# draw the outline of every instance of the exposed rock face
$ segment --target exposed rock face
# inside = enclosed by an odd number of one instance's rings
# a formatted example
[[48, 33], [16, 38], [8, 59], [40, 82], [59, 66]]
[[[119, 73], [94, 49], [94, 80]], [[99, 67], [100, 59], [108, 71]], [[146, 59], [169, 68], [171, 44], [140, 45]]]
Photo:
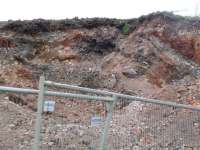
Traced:
[[[0, 84], [9, 86], [37, 88], [39, 76], [43, 73], [48, 80], [100, 89], [107, 89], [127, 94], [172, 101], [199, 106], [200, 80], [200, 20], [193, 18], [186, 18], [166, 12], [158, 12], [135, 19], [123, 20], [99, 18], [85, 19], [48, 20], [16, 21], [10, 21], [0, 26]], [[125, 109], [116, 114], [112, 123], [114, 139], [121, 142], [126, 147], [126, 138], [138, 143], [138, 146], [151, 145], [154, 136], [144, 137], [143, 132], [159, 135], [161, 136], [156, 136], [160, 143], [157, 143], [157, 149], [164, 149], [162, 142], [166, 145], [166, 141], [160, 141], [164, 137], [159, 130], [167, 129], [167, 134], [172, 135], [171, 131], [175, 133], [186, 119], [181, 117], [184, 112], [175, 111], [174, 108], [164, 109], [160, 107], [149, 107], [136, 102], [132, 103], [122, 100], [121, 99], [117, 105], [119, 109]], [[55, 98], [58, 107], [57, 112], [51, 116], [56, 118], [47, 121], [57, 124], [62, 116], [61, 122], [65, 122], [73, 121], [73, 123], [87, 122], [92, 115], [97, 113], [104, 115], [102, 103], [90, 103], [75, 101], [64, 101]], [[9, 100], [22, 107], [35, 111], [35, 97], [30, 97], [14, 95], [8, 95], [5, 101]], [[148, 114], [152, 114], [150, 118], [151, 122], [157, 122], [161, 113], [164, 117], [165, 125], [157, 124], [154, 129], [150, 128], [152, 124], [149, 124], [144, 121], [149, 119]], [[58, 131], [60, 138], [68, 137], [64, 125], [62, 130]], [[166, 138], [168, 143], [176, 146], [176, 141], [179, 137], [174, 140], [170, 136]], [[170, 119], [178, 117], [176, 120], [177, 126], [170, 125]], [[188, 118], [192, 123], [195, 120], [194, 116], [191, 112]], [[55, 142], [55, 133], [48, 131]], [[125, 32], [123, 31], [125, 24], [129, 27]], [[65, 143], [63, 149], [67, 149], [69, 145]], [[79, 142], [72, 138], [66, 138], [69, 140]], [[82, 145], [90, 145], [86, 139], [86, 144], [82, 143]], [[146, 132], [146, 125], [149, 125], [148, 132]], [[55, 143], [49, 142], [50, 148]], [[129, 146], [128, 149], [135, 147], [135, 145]], [[7, 103], [0, 103], [3, 107]], [[173, 149], [179, 149], [176, 147], [169, 147]], [[71, 132], [71, 137], [76, 133]], [[192, 131], [190, 137], [194, 137]], [[199, 135], [196, 138], [198, 143]], [[7, 119], [3, 115], [2, 119]], [[85, 140], [83, 135], [81, 139]], [[95, 112], [91, 111], [96, 108]], [[153, 113], [156, 109], [157, 113]]]
[[200, 39], [198, 36], [196, 39], [195, 37], [194, 46], [194, 58], [196, 61], [196, 62], [200, 64]]
[[3, 48], [10, 48], [14, 46], [10, 40], [4, 37], [0, 37], [0, 47]]
[[[26, 65], [26, 69], [31, 69], [33, 79], [38, 77], [40, 73], [45, 73], [48, 79], [53, 80], [58, 80], [58, 76], [63, 81], [80, 84], [84, 83], [89, 86], [86, 82], [85, 74], [92, 72], [98, 73], [93, 78], [92, 84], [100, 88], [116, 88], [116, 90], [122, 87], [121, 82], [126, 77], [132, 80], [136, 80], [143, 76], [148, 79], [149, 83], [161, 88], [168, 84], [181, 79], [190, 74], [194, 77], [199, 72], [198, 63], [200, 63], [200, 39], [198, 35], [199, 20], [192, 19], [188, 19], [165, 12], [163, 13], [155, 13], [135, 19], [126, 20], [104, 19], [78, 19], [54, 21], [48, 20], [18, 21], [10, 21], [1, 28], [0, 48], [13, 48], [6, 50], [8, 66], [17, 62]], [[123, 32], [123, 26], [126, 22], [129, 26], [129, 30], [125, 35]], [[115, 79], [111, 76], [104, 74], [111, 74], [115, 75]], [[106, 84], [107, 81], [112, 81], [112, 84]], [[7, 63], [2, 59], [3, 64]]]
[[128, 67], [124, 68], [123, 69], [122, 74], [129, 78], [135, 78], [137, 75], [137, 71], [135, 69]]

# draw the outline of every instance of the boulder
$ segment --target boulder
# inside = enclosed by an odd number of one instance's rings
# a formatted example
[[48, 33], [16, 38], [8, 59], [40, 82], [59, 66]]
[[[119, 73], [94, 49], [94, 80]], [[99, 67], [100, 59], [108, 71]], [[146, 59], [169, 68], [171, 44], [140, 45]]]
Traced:
[[128, 78], [133, 78], [137, 77], [138, 74], [136, 70], [130, 67], [125, 67], [124, 69], [123, 67], [122, 74]]

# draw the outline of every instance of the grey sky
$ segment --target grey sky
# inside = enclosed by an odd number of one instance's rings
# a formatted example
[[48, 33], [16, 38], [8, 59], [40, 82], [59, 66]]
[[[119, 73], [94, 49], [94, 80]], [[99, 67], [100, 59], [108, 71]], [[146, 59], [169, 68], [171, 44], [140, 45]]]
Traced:
[[60, 19], [77, 17], [81, 18], [84, 17], [98, 17], [119, 18], [133, 18], [153, 12], [158, 11], [177, 11], [176, 14], [187, 15], [194, 15], [195, 13], [200, 14], [200, 7], [198, 8], [199, 3], [200, 5], [200, 0], [1, 0], [0, 19], [1, 21], [10, 19], [14, 20], [19, 19], [33, 19], [37, 18], [52, 19]]

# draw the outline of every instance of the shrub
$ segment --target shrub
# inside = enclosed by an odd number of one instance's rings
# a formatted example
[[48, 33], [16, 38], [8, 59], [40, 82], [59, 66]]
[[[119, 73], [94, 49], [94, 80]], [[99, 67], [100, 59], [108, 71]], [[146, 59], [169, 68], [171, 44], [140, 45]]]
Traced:
[[122, 30], [124, 34], [127, 34], [129, 31], [129, 26], [127, 22], [125, 22], [125, 24], [123, 26]]

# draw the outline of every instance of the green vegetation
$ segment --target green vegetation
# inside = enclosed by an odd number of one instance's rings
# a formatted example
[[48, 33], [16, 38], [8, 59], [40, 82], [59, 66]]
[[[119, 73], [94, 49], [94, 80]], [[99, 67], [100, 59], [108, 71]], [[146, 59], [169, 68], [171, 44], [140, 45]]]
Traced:
[[127, 34], [129, 31], [129, 26], [127, 22], [125, 22], [125, 24], [123, 26], [122, 30], [124, 34]]

